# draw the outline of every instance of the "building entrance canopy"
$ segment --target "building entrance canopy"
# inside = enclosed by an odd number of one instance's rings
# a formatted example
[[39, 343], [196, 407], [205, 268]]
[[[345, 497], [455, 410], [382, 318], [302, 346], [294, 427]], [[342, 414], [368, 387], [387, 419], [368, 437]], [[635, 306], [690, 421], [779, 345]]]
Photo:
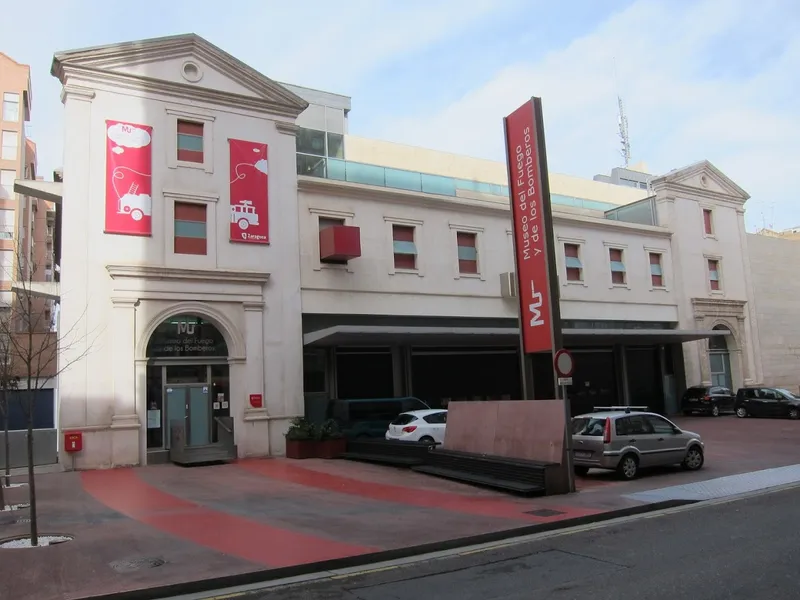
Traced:
[[[316, 347], [357, 345], [362, 346], [375, 346], [401, 344], [417, 346], [511, 346], [519, 344], [519, 330], [515, 327], [460, 327], [404, 326], [338, 325], [306, 333], [304, 337], [304, 345]], [[606, 346], [614, 344], [637, 345], [648, 345], [680, 343], [729, 335], [729, 331], [711, 330], [644, 329], [563, 329], [565, 344], [572, 346]]]

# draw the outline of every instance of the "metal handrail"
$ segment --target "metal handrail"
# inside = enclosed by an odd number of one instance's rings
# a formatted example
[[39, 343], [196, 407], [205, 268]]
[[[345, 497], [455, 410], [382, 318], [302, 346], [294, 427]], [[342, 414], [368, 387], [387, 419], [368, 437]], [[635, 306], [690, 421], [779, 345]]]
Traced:
[[233, 433], [233, 430], [226, 425], [224, 423], [219, 417], [214, 417], [214, 421], [221, 427], [231, 434]]

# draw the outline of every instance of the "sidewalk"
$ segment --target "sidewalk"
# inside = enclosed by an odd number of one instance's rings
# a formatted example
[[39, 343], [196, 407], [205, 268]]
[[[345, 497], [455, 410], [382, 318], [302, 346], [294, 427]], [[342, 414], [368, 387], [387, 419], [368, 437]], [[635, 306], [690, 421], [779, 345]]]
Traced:
[[[572, 519], [601, 518], [613, 511], [643, 507], [671, 499], [701, 499], [748, 487], [758, 489], [800, 480], [800, 467], [760, 471], [766, 468], [800, 463], [797, 449], [788, 453], [789, 431], [784, 449], [764, 452], [758, 461], [728, 447], [708, 448], [706, 469], [691, 473], [674, 469], [630, 482], [618, 482], [612, 475], [598, 474], [578, 479], [578, 493], [569, 496], [523, 499], [431, 477], [405, 470], [340, 460], [253, 459], [220, 466], [185, 468], [169, 465], [106, 471], [49, 473], [37, 476], [40, 534], [67, 534], [76, 537], [72, 542], [39, 549], [0, 550], [0, 598], [48, 600], [72, 599], [278, 569], [297, 568], [317, 562], [344, 559], [487, 534], [497, 534], [531, 526], [553, 527]], [[0, 513], [0, 539], [28, 533], [27, 510]], [[6, 490], [9, 504], [27, 502], [27, 486]], [[737, 423], [713, 425], [728, 428]], [[759, 474], [739, 474], [758, 469]]]

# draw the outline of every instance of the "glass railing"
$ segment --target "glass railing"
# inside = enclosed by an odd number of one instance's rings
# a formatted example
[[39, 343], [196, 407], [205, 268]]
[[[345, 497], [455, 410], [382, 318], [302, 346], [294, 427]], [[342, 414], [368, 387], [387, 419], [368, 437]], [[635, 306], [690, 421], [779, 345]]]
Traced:
[[[467, 191], [508, 198], [509, 186], [430, 174], [337, 159], [297, 153], [297, 174], [381, 187], [456, 197], [459, 191]], [[551, 199], [554, 204], [592, 210], [605, 211], [619, 207], [615, 204], [551, 193]]]

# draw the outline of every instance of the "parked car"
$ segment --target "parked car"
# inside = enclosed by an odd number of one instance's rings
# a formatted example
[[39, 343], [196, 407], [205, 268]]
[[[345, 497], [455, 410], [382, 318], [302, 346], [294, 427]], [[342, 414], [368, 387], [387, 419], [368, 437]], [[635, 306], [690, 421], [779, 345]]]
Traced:
[[723, 413], [730, 413], [734, 412], [735, 397], [730, 389], [720, 386], [692, 386], [685, 391], [682, 397], [681, 404], [681, 409], [684, 415], [689, 415], [695, 413], [707, 414], [716, 417]]
[[380, 438], [384, 436], [390, 423], [401, 413], [417, 410], [424, 410], [430, 408], [426, 403], [416, 397], [403, 397], [401, 398], [343, 399], [333, 400], [329, 406], [327, 418], [332, 418], [336, 421], [345, 437], [349, 439], [368, 438]]
[[447, 417], [447, 410], [436, 409], [405, 412], [401, 414], [390, 424], [385, 436], [385, 440], [412, 441], [432, 444], [440, 444], [444, 442]]
[[737, 416], [743, 418], [748, 416], [761, 417], [780, 417], [794, 419], [800, 418], [800, 399], [789, 391], [781, 388], [746, 387], [738, 389], [735, 404], [735, 412]]
[[595, 407], [594, 412], [572, 418], [573, 446], [573, 463], [576, 474], [584, 475], [592, 468], [615, 470], [621, 478], [628, 480], [634, 479], [642, 468], [680, 464], [687, 470], [698, 470], [704, 465], [704, 443], [697, 433], [683, 430], [663, 416], [640, 409], [645, 407]]

